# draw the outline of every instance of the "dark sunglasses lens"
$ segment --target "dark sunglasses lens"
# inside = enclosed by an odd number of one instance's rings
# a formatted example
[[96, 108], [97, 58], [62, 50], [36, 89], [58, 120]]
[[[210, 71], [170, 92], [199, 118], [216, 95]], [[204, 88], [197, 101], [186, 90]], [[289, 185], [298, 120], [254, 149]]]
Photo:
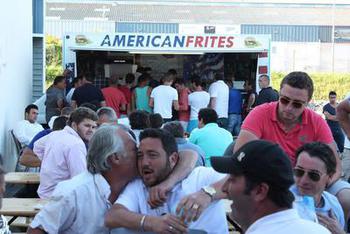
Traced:
[[297, 109], [301, 108], [303, 104], [298, 102], [292, 102], [293, 107]]
[[302, 177], [304, 175], [304, 171], [300, 169], [297, 169], [297, 168], [292, 171], [294, 171], [294, 175], [297, 177]]
[[288, 105], [289, 104], [289, 100], [285, 98], [281, 97], [280, 100], [280, 102], [284, 105]]
[[315, 182], [318, 182], [320, 179], [320, 175], [318, 173], [314, 172], [308, 172], [308, 175], [311, 180]]

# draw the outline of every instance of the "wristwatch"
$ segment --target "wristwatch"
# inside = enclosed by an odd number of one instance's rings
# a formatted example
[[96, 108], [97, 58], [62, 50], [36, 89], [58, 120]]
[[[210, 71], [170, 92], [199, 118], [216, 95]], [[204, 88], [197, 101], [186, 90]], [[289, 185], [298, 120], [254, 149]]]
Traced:
[[216, 192], [215, 188], [214, 188], [210, 186], [206, 186], [201, 189], [201, 190], [208, 195], [210, 195], [208, 196], [212, 199], [210, 200], [213, 201], [214, 197], [217, 192]]

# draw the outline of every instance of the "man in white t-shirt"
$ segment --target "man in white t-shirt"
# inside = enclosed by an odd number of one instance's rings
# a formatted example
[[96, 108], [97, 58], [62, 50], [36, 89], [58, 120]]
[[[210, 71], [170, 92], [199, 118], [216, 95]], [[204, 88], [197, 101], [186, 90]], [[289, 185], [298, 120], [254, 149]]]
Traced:
[[[212, 202], [204, 211], [200, 203], [189, 203], [185, 196], [198, 191], [207, 199], [213, 201], [217, 199], [216, 195], [216, 190], [210, 185], [222, 179], [225, 175], [216, 172], [210, 168], [198, 167], [191, 172], [187, 177], [180, 182], [167, 194], [167, 198], [163, 205], [153, 209], [147, 202], [150, 187], [162, 182], [172, 171], [178, 160], [177, 145], [173, 136], [167, 131], [160, 129], [145, 129], [140, 135], [140, 146], [137, 153], [138, 168], [141, 178], [129, 183], [106, 216], [105, 222], [108, 228], [125, 228], [129, 229], [128, 231], [122, 230], [113, 230], [113, 233], [130, 233], [130, 229], [136, 231], [156, 233], [182, 233], [193, 230], [202, 230], [208, 233], [224, 234], [228, 232], [225, 210], [222, 201], [218, 201]], [[181, 218], [184, 214], [187, 220], [186, 214], [189, 209], [193, 216], [201, 214], [195, 221], [188, 223]], [[180, 215], [176, 210], [179, 202], [185, 206]]]
[[44, 129], [40, 124], [35, 121], [37, 121], [38, 111], [38, 107], [34, 104], [29, 104], [25, 109], [25, 119], [17, 123], [13, 130], [13, 132], [16, 137], [23, 147], [24, 146], [29, 145], [30, 141], [32, 140], [35, 135]]
[[223, 81], [224, 77], [220, 74], [216, 74], [215, 77], [215, 82], [211, 84], [209, 88], [210, 100], [210, 105], [209, 107], [213, 109], [217, 112], [219, 118], [218, 119], [218, 125], [223, 128], [227, 129], [228, 121], [228, 115], [229, 93], [229, 88], [225, 82]]
[[173, 106], [175, 110], [179, 110], [178, 98], [178, 94], [176, 90], [177, 89], [172, 88], [171, 86], [174, 80], [174, 76], [170, 73], [166, 73], [162, 80], [163, 84], [157, 87], [152, 90], [149, 102], [149, 106], [153, 108], [154, 113], [158, 113], [162, 116], [164, 124], [166, 122], [167, 122], [171, 121], [172, 117], [172, 108]]
[[196, 78], [192, 80], [192, 85], [194, 89], [194, 92], [188, 95], [190, 110], [190, 120], [187, 128], [187, 132], [191, 133], [193, 129], [198, 127], [198, 113], [200, 109], [208, 107], [210, 100], [210, 94], [203, 90], [203, 88], [204, 84], [199, 77]]

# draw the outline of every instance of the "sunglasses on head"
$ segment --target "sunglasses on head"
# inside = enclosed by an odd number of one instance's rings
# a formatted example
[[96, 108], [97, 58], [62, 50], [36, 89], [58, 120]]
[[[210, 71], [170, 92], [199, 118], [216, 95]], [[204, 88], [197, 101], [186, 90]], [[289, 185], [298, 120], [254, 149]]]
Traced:
[[281, 104], [286, 105], [288, 105], [290, 102], [294, 108], [297, 109], [301, 108], [305, 103], [304, 102], [292, 100], [287, 97], [283, 96], [280, 96], [280, 99], [279, 99], [281, 103]]
[[293, 171], [295, 176], [298, 177], [303, 177], [304, 173], [307, 173], [308, 176], [312, 181], [317, 182], [321, 179], [321, 174], [318, 173], [313, 171], [306, 171], [302, 169], [298, 168], [294, 168]]

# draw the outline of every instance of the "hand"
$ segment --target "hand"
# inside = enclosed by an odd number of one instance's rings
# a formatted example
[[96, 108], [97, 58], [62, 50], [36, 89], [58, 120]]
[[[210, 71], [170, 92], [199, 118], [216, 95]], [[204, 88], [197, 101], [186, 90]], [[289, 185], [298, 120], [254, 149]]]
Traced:
[[340, 225], [335, 216], [332, 210], [330, 210], [329, 213], [330, 218], [322, 214], [318, 213], [317, 214], [318, 219], [319, 223], [325, 227], [333, 234], [344, 234], [346, 233]]
[[207, 194], [201, 190], [197, 192], [189, 195], [183, 198], [179, 203], [176, 209], [176, 214], [181, 217], [180, 218], [186, 222], [196, 221], [200, 216], [204, 210], [208, 207], [211, 202], [211, 197]]
[[146, 218], [146, 222], [148, 218], [149, 220], [149, 224], [152, 230], [152, 232], [157, 233], [186, 233], [187, 231], [187, 226], [185, 223], [175, 216], [171, 214], [167, 214], [159, 217], [151, 216], [147, 216]]
[[149, 192], [149, 196], [148, 203], [151, 207], [153, 209], [160, 206], [165, 202], [167, 198], [167, 193], [173, 188], [165, 181], [163, 181], [163, 182], [157, 185], [150, 188]]

